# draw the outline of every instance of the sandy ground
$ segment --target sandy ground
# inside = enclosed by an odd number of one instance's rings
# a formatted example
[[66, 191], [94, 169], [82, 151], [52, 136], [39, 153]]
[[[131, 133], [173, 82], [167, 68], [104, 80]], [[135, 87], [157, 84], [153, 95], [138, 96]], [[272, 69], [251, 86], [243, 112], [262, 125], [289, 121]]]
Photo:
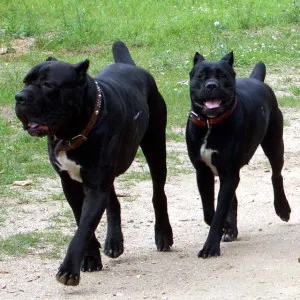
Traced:
[[[239, 236], [236, 242], [221, 244], [221, 257], [203, 260], [197, 258], [196, 254], [202, 247], [208, 232], [208, 226], [204, 224], [201, 203], [196, 186], [195, 174], [175, 176], [167, 181], [166, 190], [169, 201], [169, 213], [174, 235], [174, 245], [170, 253], [157, 253], [154, 243], [154, 218], [151, 200], [151, 182], [143, 181], [126, 190], [119, 189], [119, 192], [125, 192], [135, 196], [133, 202], [121, 197], [122, 209], [123, 231], [125, 239], [125, 250], [122, 256], [114, 260], [102, 255], [104, 268], [101, 272], [89, 273], [82, 273], [80, 285], [76, 287], [66, 287], [56, 282], [55, 275], [61, 261], [42, 259], [34, 251], [24, 258], [8, 257], [0, 261], [0, 299], [223, 299], [300, 299], [300, 264], [297, 260], [300, 256], [300, 185], [299, 177], [300, 171], [300, 113], [291, 109], [283, 111], [288, 124], [285, 128], [285, 166], [283, 171], [286, 193], [292, 209], [291, 220], [287, 223], [281, 221], [274, 212], [270, 170], [269, 165], [260, 148], [250, 163], [241, 171], [241, 180], [237, 193], [239, 201], [239, 209], [238, 218]], [[61, 202], [53, 202], [38, 204], [24, 204], [20, 213], [7, 220], [0, 230], [0, 235], [5, 237], [8, 233], [25, 231], [30, 228], [42, 229], [46, 227], [48, 217], [61, 209]], [[102, 223], [98, 228], [97, 235], [103, 244], [105, 236], [105, 227]], [[185, 149], [185, 145], [179, 145], [180, 149]], [[184, 159], [188, 159], [183, 150]], [[177, 145], [168, 145], [173, 148]]]

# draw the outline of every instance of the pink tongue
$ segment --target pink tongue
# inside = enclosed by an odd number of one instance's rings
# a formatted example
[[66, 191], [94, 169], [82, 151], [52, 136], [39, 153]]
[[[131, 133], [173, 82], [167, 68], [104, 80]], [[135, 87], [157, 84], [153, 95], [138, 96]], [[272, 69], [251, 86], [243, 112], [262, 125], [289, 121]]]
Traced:
[[29, 128], [34, 129], [39, 128], [37, 129], [44, 130], [48, 130], [48, 126], [44, 125], [38, 125], [38, 124], [33, 122], [29, 122], [28, 125]]
[[29, 122], [28, 125], [30, 128], [34, 128], [38, 127], [38, 124], [37, 124], [33, 122]]
[[221, 101], [219, 100], [207, 100], [209, 101], [205, 101], [205, 103], [204, 103], [206, 107], [210, 109], [214, 108], [218, 108], [220, 105]]

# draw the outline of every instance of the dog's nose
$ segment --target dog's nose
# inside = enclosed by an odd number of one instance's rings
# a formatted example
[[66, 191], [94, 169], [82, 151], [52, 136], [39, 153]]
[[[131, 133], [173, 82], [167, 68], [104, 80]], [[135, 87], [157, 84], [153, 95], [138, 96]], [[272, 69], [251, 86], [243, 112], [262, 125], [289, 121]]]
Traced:
[[15, 100], [19, 103], [24, 103], [27, 97], [26, 96], [24, 92], [22, 91], [18, 93], [15, 95]]
[[213, 90], [217, 88], [218, 86], [218, 84], [214, 81], [210, 81], [206, 83], [205, 88], [208, 90]]

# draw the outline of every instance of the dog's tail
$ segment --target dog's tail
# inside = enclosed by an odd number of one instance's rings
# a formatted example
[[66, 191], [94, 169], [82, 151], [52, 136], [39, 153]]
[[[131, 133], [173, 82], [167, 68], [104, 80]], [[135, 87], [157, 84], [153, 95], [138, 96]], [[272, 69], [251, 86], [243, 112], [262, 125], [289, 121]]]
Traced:
[[266, 74], [266, 67], [264, 63], [262, 62], [260, 62], [256, 64], [250, 76], [250, 78], [254, 78], [263, 82], [265, 78]]
[[116, 41], [113, 43], [112, 50], [115, 63], [123, 63], [133, 65], [135, 66], [136, 65], [132, 58], [126, 45], [121, 41]]

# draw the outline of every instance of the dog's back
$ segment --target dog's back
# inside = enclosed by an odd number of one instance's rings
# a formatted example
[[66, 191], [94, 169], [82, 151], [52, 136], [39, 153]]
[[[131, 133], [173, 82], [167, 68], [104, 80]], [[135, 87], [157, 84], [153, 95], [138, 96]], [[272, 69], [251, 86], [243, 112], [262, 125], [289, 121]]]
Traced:
[[126, 45], [121, 41], [115, 41], [112, 47], [112, 50], [115, 63], [123, 63], [133, 65], [135, 66], [136, 65], [132, 58]]
[[250, 78], [253, 78], [258, 80], [264, 82], [264, 81], [266, 74], [266, 67], [264, 63], [260, 62], [256, 64], [251, 74], [250, 73]]

